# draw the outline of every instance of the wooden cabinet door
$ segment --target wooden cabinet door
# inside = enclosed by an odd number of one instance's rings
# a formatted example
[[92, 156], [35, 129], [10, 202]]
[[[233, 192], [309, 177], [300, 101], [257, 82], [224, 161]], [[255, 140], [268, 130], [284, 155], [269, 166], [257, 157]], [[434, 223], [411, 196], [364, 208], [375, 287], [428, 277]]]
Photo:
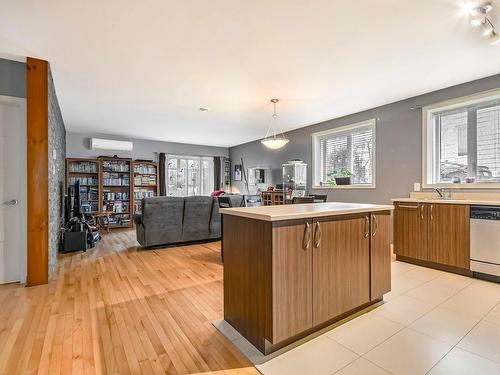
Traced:
[[391, 229], [392, 221], [390, 211], [376, 212], [371, 214], [370, 249], [370, 274], [371, 282], [370, 299], [373, 300], [380, 298], [391, 290]]
[[310, 219], [306, 220], [298, 220], [282, 221], [273, 223], [273, 247], [272, 262], [273, 288], [272, 309], [273, 313], [272, 326], [272, 343], [280, 342], [312, 327], [312, 224]]
[[428, 216], [429, 224], [429, 260], [433, 262], [465, 269], [470, 269], [470, 252], [469, 243], [470, 239], [469, 218], [469, 211], [470, 209], [468, 205], [458, 205], [444, 203], [440, 204], [428, 204], [429, 208]]
[[427, 232], [428, 218], [428, 210], [429, 208], [427, 204], [420, 204], [413, 202], [396, 202], [394, 214], [394, 252], [398, 255], [411, 258], [423, 260], [428, 260]]
[[368, 302], [370, 298], [370, 280], [369, 269], [370, 265], [369, 252], [370, 239], [369, 228], [369, 214], [363, 215], [345, 215], [337, 217], [322, 218], [313, 220], [314, 231], [313, 244], [313, 300], [313, 325], [318, 325], [341, 314]]

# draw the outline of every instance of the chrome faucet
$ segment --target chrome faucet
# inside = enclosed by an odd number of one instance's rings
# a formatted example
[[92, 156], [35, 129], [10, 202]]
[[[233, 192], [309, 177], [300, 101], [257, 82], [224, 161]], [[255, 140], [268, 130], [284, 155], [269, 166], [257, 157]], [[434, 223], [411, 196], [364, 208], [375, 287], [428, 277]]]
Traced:
[[440, 188], [435, 188], [434, 190], [436, 191], [439, 196], [439, 198], [444, 198], [444, 189]]

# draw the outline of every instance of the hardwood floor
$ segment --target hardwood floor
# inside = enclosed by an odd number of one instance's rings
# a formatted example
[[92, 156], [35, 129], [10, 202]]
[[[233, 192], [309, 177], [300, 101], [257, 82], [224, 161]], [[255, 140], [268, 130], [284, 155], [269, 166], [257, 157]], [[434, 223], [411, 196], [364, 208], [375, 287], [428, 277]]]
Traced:
[[210, 323], [223, 316], [222, 268], [219, 242], [164, 249], [137, 251], [134, 230], [108, 233], [96, 248], [84, 253], [64, 255], [59, 258], [57, 275], [49, 284], [28, 288], [15, 284], [0, 286], [0, 374], [24, 374], [28, 373], [53, 374], [113, 374], [117, 373], [150, 374], [259, 374], [249, 361], [223, 336]]

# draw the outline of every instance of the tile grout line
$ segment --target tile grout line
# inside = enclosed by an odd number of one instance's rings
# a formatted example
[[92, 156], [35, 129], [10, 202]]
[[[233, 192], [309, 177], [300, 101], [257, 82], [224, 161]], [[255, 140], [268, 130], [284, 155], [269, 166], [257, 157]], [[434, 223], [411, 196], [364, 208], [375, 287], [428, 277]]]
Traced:
[[[372, 348], [366, 353], [360, 356], [370, 362], [371, 362], [365, 355], [381, 345], [400, 332], [407, 328], [417, 333], [438, 341], [445, 344], [450, 345], [450, 344], [443, 341], [435, 338], [424, 333], [419, 332], [411, 328], [410, 325], [414, 323], [417, 320], [423, 317], [438, 308], [440, 305], [431, 304], [435, 306], [434, 307], [418, 318], [406, 325], [386, 317], [378, 315], [372, 311], [375, 314], [380, 317], [387, 319], [393, 323], [397, 323], [403, 326], [402, 328]], [[409, 289], [401, 294], [395, 297], [394, 299], [404, 296], [414, 298], [406, 295], [408, 292], [416, 288], [431, 282], [444, 275], [440, 275], [435, 278], [423, 283], [418, 285], [413, 288]], [[444, 300], [441, 304], [452, 298], [457, 294], [472, 284], [472, 283], [459, 289], [455, 294]], [[451, 349], [442, 356], [431, 368], [429, 371], [447, 355], [455, 346], [451, 345]], [[430, 303], [425, 301], [415, 298], [420, 301]], [[385, 371], [389, 371], [387, 369], [383, 368]], [[408, 272], [412, 270], [406, 271]], [[390, 301], [386, 302], [389, 303]]]
[[484, 359], [495, 363], [499, 363], [476, 353], [474, 353], [468, 350], [458, 347], [458, 344], [474, 329], [477, 325], [483, 321], [484, 317], [490, 313], [496, 306], [500, 304], [500, 301], [487, 311], [484, 315], [466, 334], [454, 345], [452, 347], [437, 363], [432, 366], [426, 374], [428, 373], [439, 363], [455, 348], [456, 348], [460, 349]]

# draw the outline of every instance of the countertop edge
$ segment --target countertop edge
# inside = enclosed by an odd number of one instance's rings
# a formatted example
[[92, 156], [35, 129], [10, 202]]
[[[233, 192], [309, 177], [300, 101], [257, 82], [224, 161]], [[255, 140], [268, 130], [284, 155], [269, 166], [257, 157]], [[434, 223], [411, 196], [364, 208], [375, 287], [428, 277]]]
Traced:
[[272, 215], [233, 210], [226, 208], [221, 208], [220, 211], [223, 214], [227, 214], [233, 216], [243, 217], [253, 219], [272, 222], [277, 221], [293, 220], [298, 219], [321, 217], [336, 216], [370, 212], [391, 211], [396, 208], [392, 205], [375, 205], [372, 207], [345, 209], [332, 210], [315, 213], [308, 212], [302, 213], [280, 214]]
[[402, 202], [423, 203], [446, 204], [450, 204], [473, 205], [483, 205], [496, 206], [500, 206], [500, 201], [481, 201], [477, 200], [455, 199], [446, 199], [412, 198], [395, 198], [390, 200], [393, 202]]

